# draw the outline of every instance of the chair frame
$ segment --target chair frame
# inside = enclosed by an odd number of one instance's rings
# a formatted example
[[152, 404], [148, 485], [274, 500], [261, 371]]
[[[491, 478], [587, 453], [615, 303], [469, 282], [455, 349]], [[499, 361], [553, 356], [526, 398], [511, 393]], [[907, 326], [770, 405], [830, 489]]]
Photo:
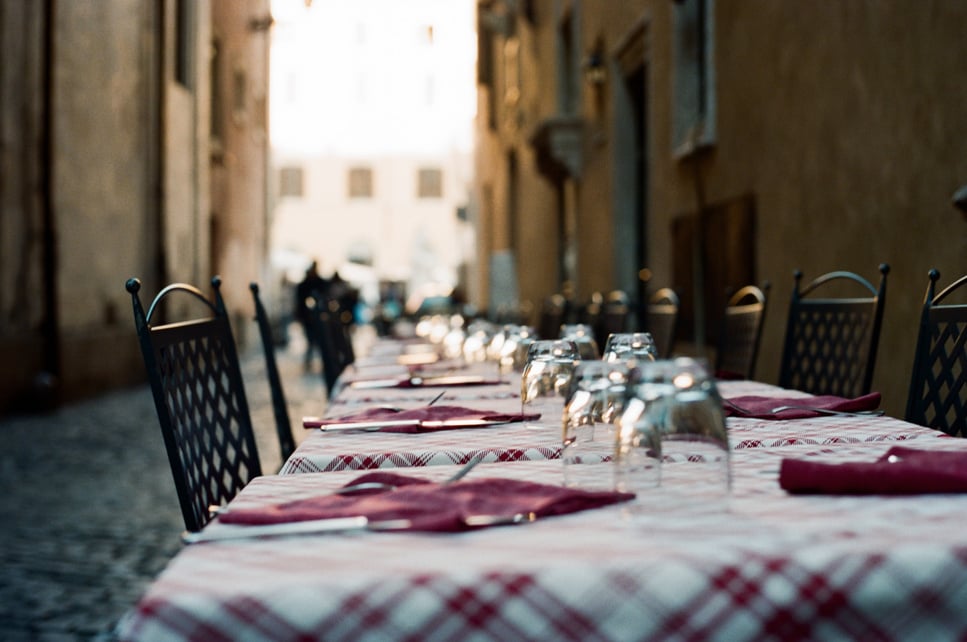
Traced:
[[264, 351], [266, 366], [266, 372], [269, 383], [274, 416], [280, 448], [280, 454], [283, 464], [295, 450], [295, 441], [293, 435], [291, 423], [287, 408], [287, 404], [276, 361], [273, 337], [269, 318], [259, 295], [259, 285], [252, 281], [249, 286], [252, 293], [255, 312], [255, 317]]
[[[678, 315], [680, 308], [680, 300], [676, 292], [672, 288], [666, 287], [656, 291], [649, 300], [647, 308], [647, 331], [651, 333], [655, 341], [659, 359], [669, 359], [674, 349]], [[660, 320], [656, 323], [656, 318]]]
[[[230, 322], [220, 291], [221, 279], [216, 276], [211, 281], [214, 292], [214, 304], [191, 284], [175, 283], [162, 288], [145, 313], [139, 297], [141, 282], [135, 278], [127, 280], [126, 288], [132, 297], [136, 330], [144, 360], [180, 505], [188, 531], [198, 531], [211, 520], [214, 509], [228, 502], [252, 479], [261, 475], [261, 467]], [[160, 306], [174, 296], [199, 304], [210, 316], [177, 322], [154, 324]]]
[[724, 311], [716, 356], [715, 372], [722, 376], [737, 376], [749, 380], [753, 379], [765, 320], [770, 285], [767, 281], [761, 288], [754, 285], [747, 285], [732, 294], [728, 300]]
[[323, 378], [327, 391], [328, 398], [332, 398], [339, 387], [340, 377], [344, 370], [356, 360], [348, 325], [341, 318], [344, 311], [337, 300], [327, 297], [320, 297], [316, 299], [312, 317], [312, 323], [316, 324], [316, 331], [321, 346], [323, 365]]
[[[801, 287], [803, 273], [797, 269], [794, 273], [794, 286], [791, 298], [778, 381], [779, 386], [819, 395], [834, 395], [850, 398], [869, 393], [871, 389], [886, 297], [886, 281], [890, 266], [884, 263], [878, 267], [881, 277], [878, 289], [861, 276], [847, 271], [829, 272], [813, 280], [805, 288]], [[806, 298], [818, 289], [831, 283], [852, 284], [870, 293], [868, 297]]]
[[[956, 290], [967, 285], [966, 274], [935, 295], [936, 285], [940, 277], [939, 271], [933, 268], [928, 274], [929, 281], [921, 313], [905, 416], [907, 421], [942, 431], [952, 436], [967, 437], [967, 304], [941, 304], [944, 300]], [[959, 374], [956, 369], [958, 362], [960, 367]]]

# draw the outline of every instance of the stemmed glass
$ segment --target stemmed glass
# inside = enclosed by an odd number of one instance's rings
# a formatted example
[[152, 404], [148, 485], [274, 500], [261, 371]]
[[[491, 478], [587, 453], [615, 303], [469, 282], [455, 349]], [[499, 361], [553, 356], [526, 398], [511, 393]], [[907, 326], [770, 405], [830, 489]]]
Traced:
[[635, 332], [633, 333], [612, 333], [607, 338], [602, 358], [606, 361], [627, 361], [631, 360], [642, 361], [655, 361], [657, 357], [657, 347], [651, 334], [647, 332]]
[[540, 426], [557, 425], [563, 410], [564, 397], [567, 392], [570, 381], [579, 359], [577, 346], [573, 342], [564, 340], [536, 340], [530, 346], [521, 377], [521, 395], [522, 413], [527, 414], [536, 412], [541, 414]]
[[562, 420], [562, 458], [565, 484], [591, 490], [611, 490], [615, 484], [613, 457], [616, 439], [615, 430], [616, 422], [623, 410], [630, 371], [627, 365], [620, 363], [611, 363], [599, 361], [581, 361], [575, 369], [565, 401]]

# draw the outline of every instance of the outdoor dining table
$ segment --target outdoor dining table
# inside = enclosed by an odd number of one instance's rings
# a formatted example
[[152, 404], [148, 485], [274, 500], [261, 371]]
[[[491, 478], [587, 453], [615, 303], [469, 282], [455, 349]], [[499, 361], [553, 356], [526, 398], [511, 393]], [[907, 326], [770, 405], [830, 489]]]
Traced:
[[[775, 482], [780, 459], [792, 455], [788, 447], [735, 451], [732, 494], [726, 503], [689, 501], [660, 489], [639, 495], [634, 502], [520, 524], [458, 533], [358, 532], [214, 542], [185, 546], [151, 587], [120, 628], [122, 639], [508, 640], [512, 639], [624, 640], [667, 639], [962, 639], [967, 633], [967, 542], [962, 527], [967, 495], [867, 496], [788, 495]], [[265, 505], [326, 493], [353, 479], [358, 472], [340, 472], [256, 478], [230, 506], [234, 509]], [[499, 476], [553, 483], [560, 479], [560, 462], [546, 461], [479, 465], [473, 477]], [[887, 450], [883, 442], [804, 449], [794, 455], [831, 461], [866, 460]], [[924, 447], [967, 451], [967, 441], [924, 440]], [[689, 462], [665, 465], [663, 478], [689, 476]], [[441, 480], [455, 467], [435, 466], [418, 471], [428, 479]]]
[[[631, 500], [582, 511], [457, 532], [373, 531], [363, 528], [338, 532], [209, 541], [184, 546], [118, 627], [121, 639], [374, 640], [612, 640], [963, 639], [967, 634], [967, 538], [962, 527], [967, 508], [967, 493], [887, 495], [789, 493], [779, 485], [780, 469], [788, 461], [851, 463], [876, 461], [898, 444], [922, 451], [967, 453], [967, 442], [890, 417], [866, 415], [773, 420], [729, 417], [731, 491], [726, 495], [704, 491], [706, 468], [686, 458], [663, 462], [660, 486], [639, 489]], [[316, 434], [302, 443], [294, 456], [330, 472], [307, 472], [297, 467], [253, 480], [227, 507], [228, 513], [276, 507], [284, 503], [327, 495], [372, 470], [366, 466], [328, 466], [320, 453], [394, 453], [423, 451], [461, 453], [450, 462], [410, 462], [396, 472], [437, 483], [449, 478], [471, 452], [508, 450], [520, 433], [501, 427], [411, 435], [372, 433]], [[487, 458], [461, 482], [513, 479], [550, 485], [562, 485], [562, 462], [550, 454], [509, 463]], [[722, 382], [723, 395], [799, 395], [758, 382]], [[215, 520], [202, 532], [211, 535], [248, 528]], [[560, 435], [534, 431], [534, 444], [554, 448]], [[420, 390], [412, 401], [426, 402], [429, 390]]]
[[[447, 430], [417, 434], [332, 432], [311, 428], [299, 447], [280, 468], [280, 474], [415, 467], [438, 465], [463, 464], [477, 457], [486, 462], [514, 462], [559, 459], [562, 445], [560, 418], [542, 417], [538, 420], [520, 421], [474, 429]], [[731, 448], [742, 449], [776, 446], [814, 446], [839, 442], [852, 443], [867, 441], [901, 441], [923, 437], [930, 438], [943, 434], [887, 417], [870, 417], [842, 421], [841, 417], [820, 417], [781, 422], [785, 429], [775, 432], [776, 421], [766, 419], [732, 418], [729, 422]], [[503, 413], [521, 412], [519, 372], [505, 373], [499, 383], [443, 388], [354, 387], [351, 382], [368, 382], [370, 377], [385, 379], [388, 371], [382, 367], [368, 376], [365, 368], [353, 372], [329, 406], [326, 417], [344, 417], [365, 408], [385, 406], [409, 409], [424, 406], [442, 393], [446, 396], [438, 402]], [[717, 385], [723, 397], [732, 398], [754, 395], [787, 399], [791, 395], [808, 399], [809, 395], [754, 381], [722, 381]], [[460, 371], [463, 376], [497, 376], [494, 364], [485, 362], [471, 365]], [[845, 431], [835, 428], [849, 425]]]

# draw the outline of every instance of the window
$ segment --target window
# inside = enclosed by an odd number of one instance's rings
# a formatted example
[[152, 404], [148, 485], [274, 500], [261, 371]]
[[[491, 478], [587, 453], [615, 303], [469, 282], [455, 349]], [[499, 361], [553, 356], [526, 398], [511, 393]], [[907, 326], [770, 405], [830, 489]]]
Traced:
[[442, 171], [437, 168], [421, 168], [418, 173], [418, 198], [438, 198], [442, 197]]
[[245, 121], [247, 114], [247, 76], [245, 70], [240, 68], [236, 68], [233, 73], [232, 83], [233, 87], [232, 92], [232, 99], [233, 117], [237, 124]]
[[191, 72], [193, 58], [192, 53], [192, 11], [195, 5], [187, 0], [177, 0], [174, 5], [175, 17], [174, 62], [174, 76], [176, 81], [187, 89], [192, 89]]
[[220, 145], [224, 137], [223, 117], [224, 101], [222, 83], [222, 71], [221, 66], [223, 62], [222, 47], [220, 41], [216, 39], [212, 41], [210, 68], [211, 97], [210, 118], [210, 135], [214, 145]]
[[715, 142], [715, 84], [714, 61], [714, 0], [688, 0], [674, 5], [674, 44], [673, 143], [677, 155], [688, 155], [698, 147], [710, 145]]
[[355, 167], [349, 169], [348, 178], [348, 192], [350, 198], [371, 198], [373, 195], [373, 180], [371, 168], [365, 167]]
[[289, 166], [289, 167], [281, 167], [279, 176], [280, 182], [279, 192], [281, 197], [302, 197], [304, 194], [304, 180], [302, 167]]

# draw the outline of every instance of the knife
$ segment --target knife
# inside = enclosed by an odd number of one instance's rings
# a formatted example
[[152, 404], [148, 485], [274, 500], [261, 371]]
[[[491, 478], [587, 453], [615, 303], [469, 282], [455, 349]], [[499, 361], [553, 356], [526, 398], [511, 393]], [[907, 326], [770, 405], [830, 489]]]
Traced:
[[399, 530], [409, 528], [412, 522], [405, 519], [372, 522], [362, 515], [354, 517], [336, 518], [258, 525], [220, 525], [197, 532], [186, 532], [182, 534], [182, 540], [186, 545], [206, 542], [306, 534], [365, 531]]
[[511, 420], [500, 420], [469, 418], [463, 419], [433, 420], [406, 419], [396, 420], [379, 420], [368, 422], [342, 422], [326, 423], [321, 419], [309, 417], [303, 417], [303, 427], [312, 428], [316, 427], [325, 432], [354, 431], [378, 431], [384, 428], [393, 427], [420, 427], [434, 429], [445, 428], [476, 427], [496, 425], [511, 423]]

